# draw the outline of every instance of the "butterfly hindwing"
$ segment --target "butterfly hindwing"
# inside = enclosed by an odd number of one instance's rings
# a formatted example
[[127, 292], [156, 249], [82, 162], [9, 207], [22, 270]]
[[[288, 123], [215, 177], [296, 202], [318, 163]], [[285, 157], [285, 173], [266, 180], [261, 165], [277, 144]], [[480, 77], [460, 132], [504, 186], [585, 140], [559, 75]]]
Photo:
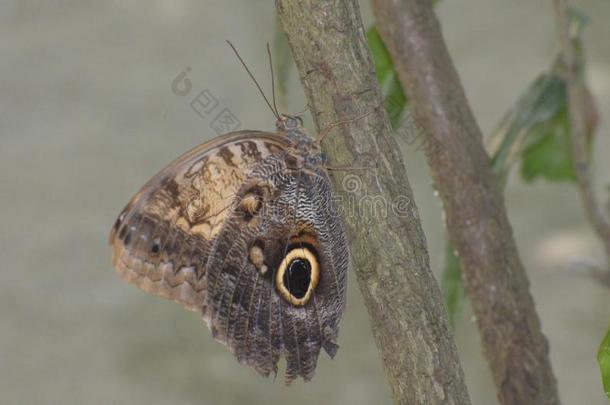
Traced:
[[[287, 359], [286, 379], [288, 383], [300, 375], [307, 381], [313, 376], [319, 352], [323, 346], [332, 356], [336, 350], [335, 342], [338, 331], [338, 323], [344, 307], [348, 256], [341, 223], [336, 214], [331, 196], [329, 179], [324, 172], [294, 171], [286, 167], [285, 160], [289, 156], [274, 155], [262, 161], [255, 167], [236, 197], [236, 208], [228, 218], [214, 243], [208, 262], [206, 307], [208, 320], [215, 338], [225, 343], [239, 360], [248, 364], [264, 375], [277, 371], [277, 363], [282, 353]], [[277, 276], [283, 261], [291, 255], [300, 254], [301, 249], [311, 253], [310, 259], [317, 263], [319, 278], [307, 302], [293, 304], [279, 292]], [[247, 201], [253, 195], [260, 197], [255, 212], [239, 201]]]

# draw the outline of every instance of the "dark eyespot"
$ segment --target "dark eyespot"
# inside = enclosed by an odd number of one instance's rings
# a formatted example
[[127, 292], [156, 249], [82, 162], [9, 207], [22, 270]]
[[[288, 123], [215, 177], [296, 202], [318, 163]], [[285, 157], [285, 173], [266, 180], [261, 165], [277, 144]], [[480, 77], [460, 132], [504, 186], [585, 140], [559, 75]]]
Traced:
[[316, 256], [312, 251], [310, 247], [304, 245], [290, 249], [280, 264], [275, 274], [275, 283], [277, 290], [286, 301], [295, 306], [303, 306], [310, 300], [320, 279], [320, 270], [318, 260]]
[[290, 262], [284, 274], [283, 279], [284, 284], [292, 296], [298, 299], [303, 298], [308, 290], [311, 282], [311, 265], [307, 259], [297, 258]]
[[131, 233], [129, 232], [127, 232], [124, 239], [124, 244], [125, 246], [129, 245], [129, 244], [131, 240]]
[[151, 247], [151, 251], [154, 255], [155, 254], [159, 253], [160, 249], [160, 245], [158, 241], [156, 240], [155, 240], [152, 245]]

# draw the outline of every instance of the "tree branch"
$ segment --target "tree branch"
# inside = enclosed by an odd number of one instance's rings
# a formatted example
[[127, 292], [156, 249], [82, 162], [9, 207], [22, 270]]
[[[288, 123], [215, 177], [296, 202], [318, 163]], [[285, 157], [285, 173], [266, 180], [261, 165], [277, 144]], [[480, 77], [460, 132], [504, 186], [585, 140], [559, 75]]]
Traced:
[[586, 108], [584, 96], [586, 91], [579, 69], [576, 53], [575, 44], [570, 32], [569, 8], [566, 0], [554, 0], [554, 5], [557, 29], [557, 34], [561, 50], [560, 56], [564, 66], [563, 74], [567, 84], [568, 98], [568, 106], [570, 122], [571, 150], [575, 173], [583, 202], [588, 219], [604, 244], [609, 269], [605, 274], [606, 282], [610, 282], [610, 222], [597, 202], [591, 170], [588, 149]]
[[558, 404], [559, 400], [548, 354], [548, 344], [542, 332], [532, 297], [529, 292], [529, 282], [519, 257], [505, 209], [502, 195], [492, 171], [490, 159], [483, 147], [481, 134], [469, 106], [445, 44], [430, 1], [412, 0], [371, 0], [378, 28], [390, 52], [401, 81], [414, 105], [414, 117], [427, 136], [425, 149], [435, 184], [445, 209], [447, 229], [459, 257], [466, 288], [482, 338], [483, 351], [492, 371], [501, 404]]
[[374, 166], [376, 160], [379, 168], [349, 173], [333, 172], [333, 181], [341, 199], [348, 233], [353, 242], [351, 248], [352, 264], [371, 319], [373, 334], [382, 356], [385, 370], [396, 404], [443, 403], [470, 404], [455, 345], [448, 324], [440, 290], [430, 271], [426, 243], [398, 147], [390, 136], [387, 117], [384, 111], [372, 61], [369, 54], [356, 0], [276, 0], [277, 11], [288, 38], [317, 127], [328, 128], [337, 122], [348, 121], [333, 127], [333, 133], [325, 138], [324, 149], [334, 165]]

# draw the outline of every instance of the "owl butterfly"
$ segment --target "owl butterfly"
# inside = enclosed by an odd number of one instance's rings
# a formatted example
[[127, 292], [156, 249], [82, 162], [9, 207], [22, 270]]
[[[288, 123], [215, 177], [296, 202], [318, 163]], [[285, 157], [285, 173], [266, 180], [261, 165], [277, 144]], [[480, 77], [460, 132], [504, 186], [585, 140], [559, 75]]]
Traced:
[[276, 372], [279, 359], [283, 355], [287, 363], [285, 381], [287, 385], [300, 375], [306, 382], [313, 377], [321, 347], [332, 357], [336, 354], [339, 322], [345, 306], [348, 248], [343, 226], [334, 205], [330, 181], [325, 168], [319, 144], [304, 131], [299, 117], [278, 114], [275, 108], [277, 132], [241, 131], [226, 134], [193, 149], [170, 164], [143, 186], [118, 217], [110, 235], [114, 265], [122, 279], [152, 294], [178, 302], [188, 309], [199, 312], [215, 339], [225, 344], [238, 360], [265, 376]]

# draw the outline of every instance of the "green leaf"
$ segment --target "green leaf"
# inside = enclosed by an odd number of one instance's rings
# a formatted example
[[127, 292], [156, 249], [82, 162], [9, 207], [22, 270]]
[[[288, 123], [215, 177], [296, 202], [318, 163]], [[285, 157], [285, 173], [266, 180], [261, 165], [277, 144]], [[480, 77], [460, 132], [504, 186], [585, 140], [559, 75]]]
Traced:
[[[505, 116], [491, 138], [490, 150], [492, 155], [494, 168], [502, 181], [516, 160], [521, 159], [521, 175], [527, 182], [538, 178], [543, 178], [550, 181], [575, 181], [576, 177], [573, 168], [570, 146], [570, 130], [566, 84], [561, 73], [565, 68], [561, 63], [561, 59], [557, 58], [549, 73], [539, 76], [529, 87], [513, 108]], [[571, 37], [576, 46], [578, 70], [582, 78], [583, 104], [589, 139], [597, 123], [596, 109], [592, 97], [584, 85], [584, 59], [581, 37], [587, 18], [582, 12], [572, 8], [570, 12], [570, 27]]]
[[[386, 47], [376, 27], [373, 25], [367, 31], [367, 40], [375, 65], [376, 75], [382, 91], [384, 102], [384, 107], [388, 115], [393, 130], [399, 129], [403, 123], [404, 114], [408, 104], [404, 91], [399, 79], [389, 52]], [[441, 0], [434, 0], [432, 5], [436, 6]]]
[[547, 122], [542, 123], [531, 129], [529, 136], [536, 140], [530, 142], [530, 145], [523, 150], [522, 154], [521, 175], [528, 182], [540, 177], [550, 181], [569, 181], [576, 182], [576, 177], [573, 165], [570, 147], [570, 126], [567, 111], [565, 107], [560, 113]]
[[597, 358], [599, 365], [603, 384], [605, 393], [610, 399], [610, 329], [601, 343], [597, 354]]
[[407, 104], [407, 100], [396, 72], [390, 55], [375, 26], [372, 26], [367, 32], [367, 39], [371, 53], [373, 57], [375, 65], [377, 78], [381, 88], [384, 100], [384, 106], [389, 117], [393, 129], [396, 130], [400, 125]]
[[542, 136], [541, 131], [546, 124], [558, 116], [566, 107], [566, 87], [564, 81], [554, 74], [543, 74], [533, 82], [519, 99], [515, 105], [503, 118], [499, 126], [490, 137], [491, 141], [489, 147], [492, 157], [492, 163], [495, 173], [502, 178], [507, 174], [512, 166], [521, 156], [527, 145], [538, 142]]
[[453, 246], [447, 236], [446, 241], [444, 269], [441, 281], [441, 286], [445, 300], [446, 307], [450, 326], [454, 329], [456, 322], [456, 318], [461, 312], [465, 298], [463, 284], [459, 262], [457, 256], [455, 255]]

